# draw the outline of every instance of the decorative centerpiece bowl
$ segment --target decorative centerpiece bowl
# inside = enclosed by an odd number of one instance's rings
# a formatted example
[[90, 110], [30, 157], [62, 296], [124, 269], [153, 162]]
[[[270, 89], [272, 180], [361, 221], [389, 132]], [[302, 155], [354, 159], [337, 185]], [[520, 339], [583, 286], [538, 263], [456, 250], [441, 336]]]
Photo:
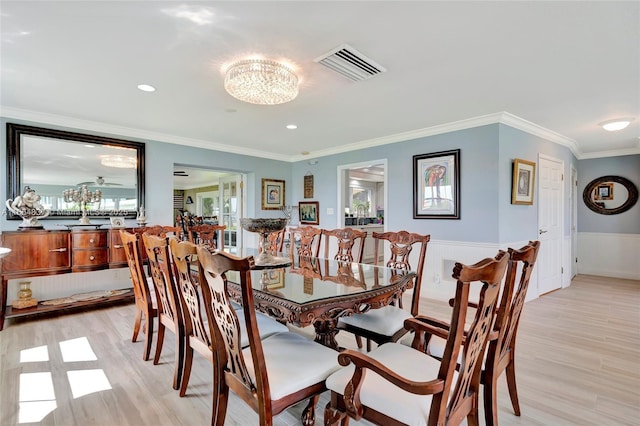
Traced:
[[287, 218], [241, 218], [240, 222], [243, 229], [249, 232], [260, 233], [262, 245], [262, 250], [258, 257], [255, 260], [256, 265], [265, 266], [271, 265], [276, 266], [282, 266], [290, 263], [290, 259], [283, 257], [274, 257], [270, 249], [270, 244], [267, 237], [271, 233], [283, 230], [287, 224]]
[[10, 248], [0, 247], [0, 259], [6, 256], [11, 253], [12, 250]]

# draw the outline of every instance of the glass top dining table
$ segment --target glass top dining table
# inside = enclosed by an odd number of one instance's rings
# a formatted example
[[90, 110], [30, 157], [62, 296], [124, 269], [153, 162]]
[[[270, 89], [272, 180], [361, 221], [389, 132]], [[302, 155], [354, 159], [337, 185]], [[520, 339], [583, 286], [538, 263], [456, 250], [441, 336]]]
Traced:
[[[340, 317], [360, 314], [372, 309], [376, 309], [397, 301], [405, 290], [412, 287], [415, 273], [410, 271], [394, 269], [383, 266], [319, 258], [299, 257], [292, 258], [289, 266], [254, 269], [251, 274], [255, 308], [282, 322], [301, 327], [313, 325], [316, 333], [315, 341], [338, 350], [337, 343], [335, 339], [337, 322]], [[234, 271], [227, 271], [229, 296], [236, 301], [241, 301], [239, 274]], [[244, 257], [257, 254], [256, 250], [247, 249], [233, 255]]]

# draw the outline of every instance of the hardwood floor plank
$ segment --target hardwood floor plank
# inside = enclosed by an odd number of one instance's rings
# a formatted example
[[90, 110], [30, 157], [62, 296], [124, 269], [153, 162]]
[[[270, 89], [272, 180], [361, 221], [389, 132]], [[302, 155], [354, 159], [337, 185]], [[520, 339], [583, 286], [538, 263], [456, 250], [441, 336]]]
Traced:
[[[134, 306], [126, 305], [41, 318], [9, 320], [0, 338], [0, 425], [18, 425], [20, 374], [51, 372], [57, 407], [37, 425], [205, 425], [210, 423], [212, 366], [196, 353], [187, 396], [181, 399], [172, 387], [174, 335], [167, 333], [159, 366], [142, 360], [142, 335], [137, 343], [131, 343]], [[640, 415], [640, 281], [578, 275], [569, 288], [550, 293], [525, 305], [520, 326], [516, 367], [522, 417], [514, 417], [504, 378], [499, 383], [498, 404], [500, 425], [637, 425]], [[112, 388], [74, 399], [67, 372], [78, 370], [103, 370]], [[86, 337], [97, 359], [93, 361], [64, 362], [59, 342]], [[231, 393], [226, 424], [242, 426], [257, 424], [258, 416]], [[422, 298], [420, 312], [447, 320], [451, 311], [446, 303]], [[298, 404], [275, 418], [277, 426], [299, 425], [304, 404]], [[46, 345], [48, 361], [20, 362], [20, 351]], [[355, 348], [353, 335], [341, 333], [337, 337], [340, 346]], [[328, 396], [325, 392], [318, 403], [316, 424], [320, 425]], [[293, 332], [312, 337], [313, 328], [292, 328]], [[363, 421], [350, 423], [356, 425], [370, 425]]]

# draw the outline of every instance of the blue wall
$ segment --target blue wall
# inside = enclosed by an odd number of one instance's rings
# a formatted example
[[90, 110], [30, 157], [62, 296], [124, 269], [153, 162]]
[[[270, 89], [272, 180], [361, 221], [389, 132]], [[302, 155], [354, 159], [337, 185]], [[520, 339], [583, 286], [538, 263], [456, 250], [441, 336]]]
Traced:
[[615, 215], [603, 215], [595, 213], [586, 207], [582, 201], [582, 195], [585, 188], [593, 179], [608, 175], [615, 175], [627, 178], [640, 189], [640, 155], [623, 156], [584, 160], [578, 161], [578, 194], [579, 198], [578, 209], [578, 232], [587, 232], [640, 234], [640, 203], [636, 203], [634, 207], [626, 212]]

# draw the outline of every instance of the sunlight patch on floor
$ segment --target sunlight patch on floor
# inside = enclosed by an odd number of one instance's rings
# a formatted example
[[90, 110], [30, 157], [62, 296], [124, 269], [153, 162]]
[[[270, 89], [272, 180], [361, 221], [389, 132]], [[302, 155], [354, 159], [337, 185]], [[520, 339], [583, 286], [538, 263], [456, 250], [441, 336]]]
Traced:
[[19, 400], [19, 410], [18, 419], [19, 423], [23, 423], [40, 422], [51, 412], [57, 408], [51, 372], [40, 372], [36, 373], [24, 373], [20, 374]]
[[82, 337], [65, 341], [59, 342], [60, 348], [64, 362], [95, 361], [97, 360], [97, 358], [91, 347], [91, 346], [86, 337]]
[[49, 360], [48, 348], [45, 344], [44, 346], [42, 346], [26, 349], [20, 351], [20, 363], [37, 362], [45, 362]]
[[89, 394], [112, 389], [110, 383], [102, 369], [96, 369], [92, 370], [80, 370], [68, 371], [67, 374], [68, 379], [72, 392], [73, 398], [76, 399]]

